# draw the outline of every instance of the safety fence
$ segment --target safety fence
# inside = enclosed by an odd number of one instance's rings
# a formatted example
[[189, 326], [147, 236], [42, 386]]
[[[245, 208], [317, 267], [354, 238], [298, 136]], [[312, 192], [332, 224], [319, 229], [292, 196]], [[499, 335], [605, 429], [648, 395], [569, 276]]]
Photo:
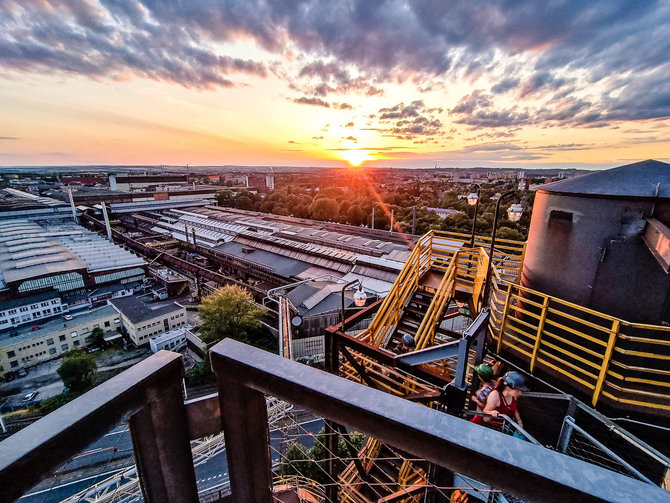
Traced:
[[[368, 503], [372, 501], [420, 502], [433, 497], [446, 501], [540, 501], [628, 501], [632, 498], [646, 499], [666, 494], [659, 488], [545, 448], [532, 441], [530, 434], [508, 419], [510, 430], [524, 436], [528, 441], [472, 424], [462, 419], [365, 386], [271, 355], [228, 339], [212, 348], [212, 367], [227, 391], [220, 398], [224, 431], [240, 426], [236, 435], [226, 436], [228, 463], [237, 468], [230, 475], [233, 501], [287, 501], [288, 494], [281, 494], [278, 490], [292, 491], [293, 501]], [[322, 424], [296, 424], [291, 431], [295, 442], [285, 448], [273, 442], [257, 419], [263, 412], [267, 393], [308, 409], [325, 420]], [[276, 486], [276, 473], [296, 481]]]
[[491, 276], [491, 293], [489, 299], [491, 313], [489, 330], [498, 353], [510, 353], [526, 361], [530, 372], [538, 370], [568, 378], [573, 386], [588, 394], [593, 407], [604, 401], [631, 409], [662, 413], [670, 411], [670, 327], [631, 323], [504, 280], [495, 271]]

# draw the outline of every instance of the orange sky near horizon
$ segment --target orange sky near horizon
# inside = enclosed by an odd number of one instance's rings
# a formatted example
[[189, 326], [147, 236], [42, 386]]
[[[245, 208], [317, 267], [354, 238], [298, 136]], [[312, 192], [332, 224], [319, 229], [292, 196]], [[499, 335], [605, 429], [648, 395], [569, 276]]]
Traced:
[[[341, 38], [308, 12], [277, 13], [279, 6], [262, 1], [252, 2], [262, 15], [278, 22], [276, 40], [251, 22], [251, 13], [210, 12], [209, 4], [194, 2], [193, 12], [180, 12], [178, 3], [166, 2], [162, 8], [137, 0], [138, 12], [115, 10], [94, 0], [76, 8], [45, 0], [30, 7], [10, 2], [0, 9], [7, 22], [0, 44], [10, 49], [0, 62], [0, 166], [121, 164], [146, 165], [250, 165], [435, 167], [547, 167], [606, 168], [648, 158], [668, 160], [670, 141], [670, 105], [658, 82], [666, 83], [670, 67], [667, 55], [650, 60], [636, 79], [599, 39], [620, 29], [634, 35], [617, 50], [643, 53], [643, 30], [663, 29], [652, 7], [632, 19], [607, 24], [594, 13], [592, 37], [578, 45], [579, 29], [567, 23], [560, 35], [543, 39], [541, 18], [536, 28], [525, 27], [517, 14], [490, 3], [499, 18], [493, 35], [479, 39], [460, 34], [435, 6], [435, 18], [451, 36], [435, 37], [423, 14], [404, 2], [390, 2], [405, 10], [402, 18], [391, 10], [367, 26], [359, 18], [363, 3], [344, 13], [348, 38]], [[181, 22], [188, 27], [168, 41], [155, 33], [168, 32]], [[51, 35], [33, 29], [33, 25], [55, 26], [58, 21], [63, 25]], [[309, 6], [324, 13], [339, 7], [311, 0]], [[454, 13], [465, 23], [471, 14], [463, 7]], [[290, 16], [302, 19], [306, 27], [295, 28]], [[366, 42], [348, 49], [349, 39]], [[571, 12], [558, 14], [574, 23]], [[594, 54], [600, 57], [598, 64], [588, 62]], [[618, 2], [606, 4], [613, 11]]]

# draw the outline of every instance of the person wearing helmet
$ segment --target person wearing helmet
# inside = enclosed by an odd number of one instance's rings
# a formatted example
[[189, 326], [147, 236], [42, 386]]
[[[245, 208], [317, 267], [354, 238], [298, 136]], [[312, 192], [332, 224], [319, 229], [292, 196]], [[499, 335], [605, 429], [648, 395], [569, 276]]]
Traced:
[[415, 349], [416, 345], [414, 338], [410, 335], [406, 334], [402, 336], [399, 351], [400, 353], [404, 353], [412, 351]]
[[496, 383], [493, 366], [483, 363], [476, 366], [474, 369], [479, 381], [479, 387], [477, 391], [473, 393], [471, 398], [477, 407], [477, 411], [480, 412], [485, 408], [488, 396], [493, 389]]
[[522, 374], [516, 371], [511, 371], [506, 373], [503, 377], [498, 379], [495, 387], [488, 397], [483, 412], [484, 413], [494, 417], [489, 417], [475, 416], [471, 421], [480, 424], [485, 423], [498, 428], [502, 426], [503, 421], [495, 418], [499, 415], [506, 415], [513, 418], [523, 428], [523, 423], [517, 408], [517, 400], [523, 391], [527, 391], [525, 384], [525, 380]]

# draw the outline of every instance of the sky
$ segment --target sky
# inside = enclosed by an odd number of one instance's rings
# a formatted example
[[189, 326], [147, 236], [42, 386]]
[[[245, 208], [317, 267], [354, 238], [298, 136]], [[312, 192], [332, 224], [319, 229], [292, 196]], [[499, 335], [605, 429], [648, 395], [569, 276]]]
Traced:
[[0, 166], [89, 164], [339, 166], [350, 164], [399, 167], [607, 168], [650, 158], [670, 160], [670, 1], [577, 0], [430, 0], [410, 2], [391, 0], [0, 0]]

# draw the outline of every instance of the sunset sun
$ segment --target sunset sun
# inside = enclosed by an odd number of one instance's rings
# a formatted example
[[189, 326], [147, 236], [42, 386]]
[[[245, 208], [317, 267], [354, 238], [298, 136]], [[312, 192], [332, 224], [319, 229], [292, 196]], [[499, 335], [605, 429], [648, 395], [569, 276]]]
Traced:
[[369, 156], [370, 152], [366, 150], [345, 150], [340, 153], [341, 157], [349, 163], [353, 167], [357, 167], [367, 160], [369, 160]]

